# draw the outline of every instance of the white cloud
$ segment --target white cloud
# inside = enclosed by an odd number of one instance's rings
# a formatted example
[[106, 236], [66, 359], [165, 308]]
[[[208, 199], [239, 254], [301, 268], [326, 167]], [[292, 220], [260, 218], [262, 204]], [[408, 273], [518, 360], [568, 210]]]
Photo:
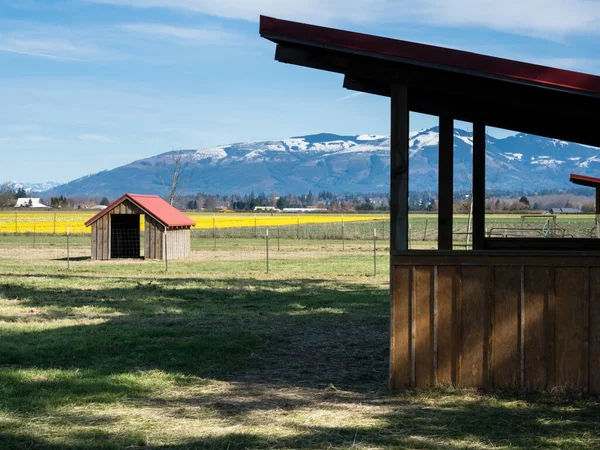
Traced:
[[364, 93], [362, 92], [354, 92], [354, 93], [344, 96], [335, 100], [337, 102], [339, 102], [347, 100], [364, 95]]
[[568, 35], [600, 33], [600, 2], [593, 0], [441, 0], [372, 0], [367, 2], [363, 0], [304, 0], [300, 1], [280, 0], [122, 0], [87, 0], [93, 2], [144, 8], [156, 7], [185, 10], [224, 18], [257, 21], [260, 14], [300, 21], [324, 24], [335, 24], [354, 23], [358, 24], [415, 22], [455, 27], [477, 27], [556, 40]]
[[62, 61], [90, 61], [106, 56], [105, 52], [98, 47], [88, 39], [90, 31], [73, 28], [67, 28], [43, 25], [38, 23], [26, 22], [0, 22], [0, 27], [4, 30], [0, 31], [0, 52], [5, 52]]
[[117, 139], [106, 136], [93, 134], [82, 134], [78, 136], [80, 140], [89, 142], [106, 143], [113, 143], [117, 141]]
[[188, 28], [152, 23], [132, 23], [130, 24], [124, 24], [120, 26], [122, 29], [155, 37], [162, 37], [173, 38], [196, 44], [232, 44], [239, 41], [239, 36], [222, 28], [214, 26], [209, 26], [202, 28]]

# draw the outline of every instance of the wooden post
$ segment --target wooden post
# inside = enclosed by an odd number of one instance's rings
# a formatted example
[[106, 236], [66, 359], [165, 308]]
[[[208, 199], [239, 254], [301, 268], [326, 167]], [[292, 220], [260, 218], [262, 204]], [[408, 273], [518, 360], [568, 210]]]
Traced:
[[453, 236], [452, 232], [453, 224], [453, 166], [454, 156], [453, 152], [454, 148], [454, 122], [452, 118], [445, 116], [439, 118], [439, 144], [438, 189], [438, 250], [452, 250], [453, 246]]
[[391, 230], [390, 239], [390, 252], [408, 250], [408, 216], [409, 154], [409, 123], [408, 90], [406, 85], [394, 84], [391, 87], [391, 173], [390, 196], [390, 226]]
[[376, 243], [377, 239], [376, 228], [374, 228], [373, 233], [373, 258], [374, 270], [373, 275], [376, 276], [377, 272], [377, 259], [376, 261], [377, 253], [377, 248]]
[[266, 272], [268, 275], [269, 271], [269, 230], [267, 227], [266, 232], [265, 240], [266, 242]]
[[485, 237], [485, 171], [486, 149], [486, 128], [484, 123], [476, 122], [473, 125], [474, 130], [473, 135], [473, 190], [472, 198], [473, 212], [473, 250], [483, 250]]
[[596, 207], [595, 211], [596, 217], [595, 215], [596, 227], [596, 237], [600, 239], [600, 195], [599, 188], [596, 188]]

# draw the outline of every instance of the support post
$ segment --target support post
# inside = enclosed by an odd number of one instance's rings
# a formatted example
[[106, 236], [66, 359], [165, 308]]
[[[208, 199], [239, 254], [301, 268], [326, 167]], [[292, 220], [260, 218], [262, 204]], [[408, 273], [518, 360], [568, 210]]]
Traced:
[[409, 238], [408, 231], [408, 214], [409, 154], [409, 123], [408, 90], [406, 85], [395, 84], [391, 85], [391, 173], [390, 196], [390, 226], [391, 230], [390, 239], [390, 251], [407, 251]]
[[599, 188], [596, 188], [596, 207], [595, 211], [596, 237], [600, 239], [600, 195]]
[[483, 250], [485, 237], [485, 170], [486, 148], [486, 128], [484, 123], [476, 121], [473, 125], [473, 188], [472, 199], [473, 205], [473, 250]]
[[454, 136], [454, 122], [452, 118], [447, 116], [441, 116], [439, 120], [439, 145], [438, 149], [439, 153], [438, 180], [438, 250], [452, 250], [453, 246], [453, 188]]

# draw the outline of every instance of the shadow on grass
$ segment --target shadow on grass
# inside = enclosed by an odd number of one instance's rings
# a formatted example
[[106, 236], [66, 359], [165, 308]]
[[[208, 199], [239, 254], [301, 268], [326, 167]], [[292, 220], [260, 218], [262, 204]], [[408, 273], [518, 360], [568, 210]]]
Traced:
[[[269, 280], [222, 278], [103, 278], [59, 276], [45, 288], [30, 280], [0, 285], [0, 297], [13, 300], [26, 312], [16, 323], [6, 322], [0, 331], [0, 410], [23, 422], [43, 417], [47, 424], [77, 426], [59, 443], [0, 418], [0, 448], [74, 449], [79, 448], [145, 448], [146, 433], [123, 429], [118, 417], [79, 414], [68, 407], [132, 402], [136, 409], [159, 408], [163, 419], [176, 421], [207, 413], [221, 425], [206, 437], [188, 440], [180, 445], [150, 446], [163, 449], [320, 448], [379, 447], [440, 449], [451, 448], [597, 448], [600, 442], [600, 406], [586, 399], [565, 404], [542, 397], [519, 398], [452, 394], [441, 390], [392, 396], [386, 393], [388, 364], [388, 290], [380, 285], [313, 279]], [[282, 434], [258, 432], [268, 413], [283, 418], [321, 409], [347, 415], [364, 414], [367, 420], [351, 427], [338, 420], [328, 426], [300, 418]], [[155, 397], [157, 383], [176, 383], [183, 387], [201, 384], [204, 378], [229, 382], [227, 393], [211, 390], [160, 399]], [[98, 427], [116, 422], [114, 434]], [[330, 383], [345, 391], [326, 389]], [[83, 317], [98, 318], [81, 324]], [[367, 414], [359, 408], [371, 408]]]
[[[290, 384], [322, 389], [332, 382], [353, 390], [368, 391], [385, 388], [387, 381], [388, 321], [388, 291], [382, 287], [317, 280], [295, 280], [259, 281], [252, 279], [162, 279], [110, 280], [109, 287], [71, 288], [90, 284], [85, 278], [75, 277], [57, 287], [37, 288], [29, 283], [0, 285], [0, 297], [17, 300], [20, 306], [31, 309], [25, 323], [8, 324], [2, 334], [3, 350], [0, 354], [0, 366], [96, 370], [108, 373], [121, 373], [139, 370], [155, 370], [222, 380]], [[101, 316], [97, 323], [77, 324], [83, 313]], [[58, 327], [30, 326], [49, 320], [67, 321]]]

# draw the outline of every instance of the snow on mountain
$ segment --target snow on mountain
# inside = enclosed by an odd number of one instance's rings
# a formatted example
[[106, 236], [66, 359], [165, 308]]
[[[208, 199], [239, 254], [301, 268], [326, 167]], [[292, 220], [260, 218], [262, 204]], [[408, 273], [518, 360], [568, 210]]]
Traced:
[[[389, 187], [389, 161], [390, 137], [368, 134], [348, 136], [323, 133], [315, 135], [298, 136], [280, 140], [244, 142], [204, 149], [183, 151], [192, 177], [184, 192], [228, 193], [273, 192], [281, 193], [326, 190], [337, 192], [350, 192], [387, 191]], [[521, 190], [534, 190], [571, 187], [568, 173], [573, 172], [596, 176], [600, 175], [600, 150], [585, 146], [523, 134], [500, 139], [487, 136], [486, 160], [489, 180], [493, 179], [494, 189]], [[127, 191], [164, 194], [161, 176], [165, 177], [174, 152], [169, 152], [96, 174], [87, 176], [48, 190], [47, 195], [104, 195], [116, 197]], [[410, 184], [413, 190], [434, 190], [437, 184], [439, 129], [433, 128], [410, 133], [409, 151], [411, 160]], [[455, 129], [454, 137], [455, 189], [464, 189], [470, 185], [466, 174], [471, 172], [473, 136], [471, 132]]]
[[45, 182], [26, 182], [8, 181], [1, 184], [8, 184], [14, 190], [20, 189], [24, 189], [27, 193], [32, 192], [40, 192], [48, 190], [61, 185], [61, 183], [49, 181]]

